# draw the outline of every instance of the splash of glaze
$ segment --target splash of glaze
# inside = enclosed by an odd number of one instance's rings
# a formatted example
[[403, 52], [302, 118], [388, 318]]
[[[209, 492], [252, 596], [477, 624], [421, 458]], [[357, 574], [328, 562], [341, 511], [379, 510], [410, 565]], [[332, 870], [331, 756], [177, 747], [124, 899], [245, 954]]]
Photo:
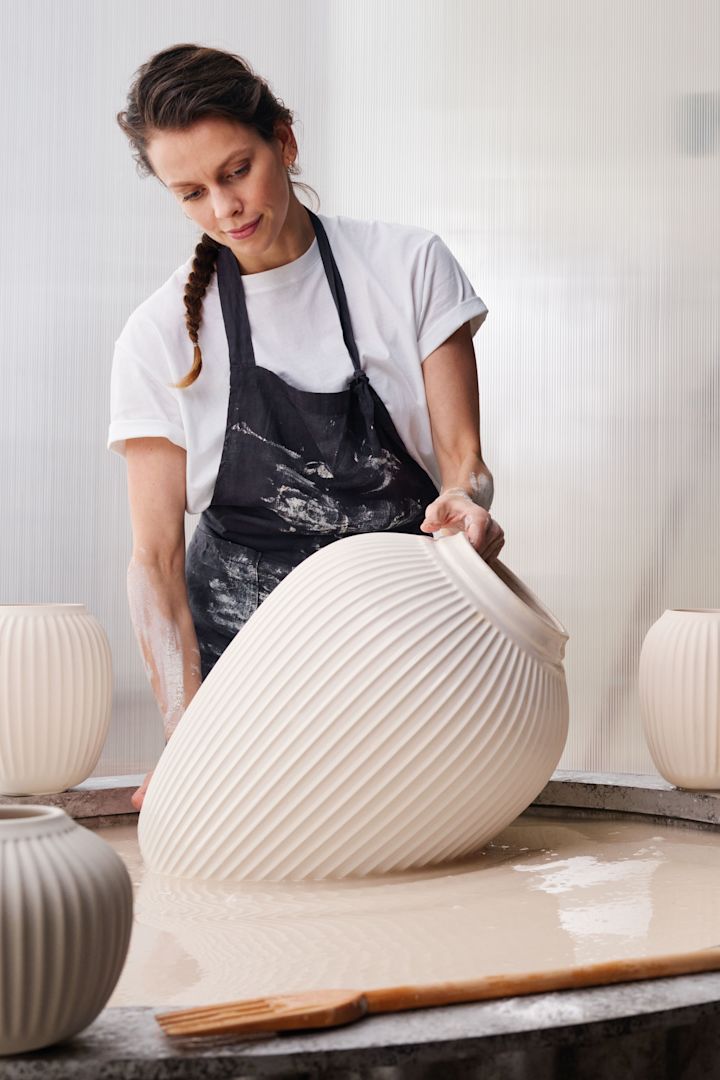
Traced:
[[276, 442], [261, 435], [251, 429], [245, 421], [241, 421], [230, 426], [232, 430], [253, 438], [263, 443], [281, 451], [292, 459], [300, 459], [301, 455]]

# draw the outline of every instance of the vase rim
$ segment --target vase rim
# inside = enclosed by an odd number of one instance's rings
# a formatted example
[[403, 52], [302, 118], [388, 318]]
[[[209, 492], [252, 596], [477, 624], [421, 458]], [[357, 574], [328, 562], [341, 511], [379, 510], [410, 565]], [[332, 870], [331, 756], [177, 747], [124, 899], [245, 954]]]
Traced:
[[84, 609], [86, 605], [82, 603], [41, 602], [31, 603], [8, 604], [0, 603], [0, 610], [11, 610], [24, 611], [32, 609], [55, 610], [61, 610], [65, 611], [75, 609]]
[[485, 613], [490, 620], [520, 636], [528, 647], [543, 661], [560, 664], [564, 655], [564, 648], [569, 636], [565, 628], [531, 590], [496, 557], [491, 565], [478, 554], [462, 532], [451, 535], [432, 540], [433, 550], [449, 569], [457, 571], [457, 580], [476, 605]]
[[0, 805], [0, 841], [9, 840], [21, 840], [35, 838], [39, 836], [63, 832], [75, 826], [73, 820], [62, 808], [37, 804], [22, 804], [18, 805]]
[[711, 614], [720, 614], [720, 608], [671, 608], [667, 610], [673, 613]]

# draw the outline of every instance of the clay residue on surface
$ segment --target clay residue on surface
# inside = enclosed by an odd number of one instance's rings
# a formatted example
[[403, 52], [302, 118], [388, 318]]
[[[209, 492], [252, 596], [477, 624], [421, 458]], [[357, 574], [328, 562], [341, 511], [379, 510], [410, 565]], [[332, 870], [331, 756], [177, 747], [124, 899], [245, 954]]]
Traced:
[[340, 439], [333, 433], [341, 418], [330, 416], [323, 418], [324, 432], [315, 432], [328, 459], [304, 462], [299, 454], [252, 430], [244, 420], [233, 425], [231, 429], [269, 446], [278, 452], [272, 491], [261, 499], [282, 523], [281, 531], [321, 537], [334, 534], [339, 537], [352, 533], [399, 528], [413, 520], [419, 509], [412, 499], [375, 498], [389, 486], [401, 467], [399, 459], [386, 448], [380, 448], [375, 454], [360, 457], [356, 451], [355, 458], [359, 477], [371, 477], [375, 482], [367, 488], [368, 502], [347, 502], [342, 483], [337, 493], [333, 487], [335, 458], [340, 446]]
[[[417, 506], [412, 499], [371, 499], [367, 502], [347, 503], [341, 491], [337, 494], [331, 489], [320, 486], [318, 480], [334, 479], [328, 465], [309, 461], [302, 471], [283, 463], [276, 464], [276, 487], [272, 495], [262, 499], [268, 506], [287, 526], [287, 530], [310, 534], [336, 534], [340, 536], [360, 532], [392, 530], [410, 522], [417, 514]], [[389, 451], [383, 449], [377, 455], [364, 461], [364, 468], [376, 471], [377, 484], [368, 490], [368, 496], [386, 489], [401, 466], [399, 462]]]
[[143, 872], [134, 827], [120, 826], [98, 831], [125, 859], [136, 889], [136, 927], [127, 964], [109, 1005], [193, 1005], [309, 988], [367, 988], [539, 971], [708, 948], [720, 941], [720, 915], [715, 898], [720, 878], [720, 837], [712, 832], [615, 820], [556, 819], [530, 815], [521, 817], [472, 860], [425, 871], [342, 881], [279, 883], [215, 883], [171, 879]]

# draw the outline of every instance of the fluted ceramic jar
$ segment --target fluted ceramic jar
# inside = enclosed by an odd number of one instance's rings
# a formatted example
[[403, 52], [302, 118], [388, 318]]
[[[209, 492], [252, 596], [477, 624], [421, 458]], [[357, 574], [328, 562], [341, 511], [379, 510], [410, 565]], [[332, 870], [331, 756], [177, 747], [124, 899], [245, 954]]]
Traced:
[[101, 839], [77, 824], [59, 808], [26, 805], [0, 807], [0, 1054], [7, 1055], [38, 1049], [71, 1037], [91, 1023], [106, 1004], [118, 980], [126, 958], [132, 926], [132, 884], [121, 858]]
[[720, 789], [720, 609], [668, 609], [651, 627], [644, 640], [639, 661], [639, 688], [642, 720], [647, 743], [656, 768], [671, 783], [679, 787], [694, 789]]
[[82, 604], [41, 604], [33, 605], [0, 605], [0, 793], [11, 795], [33, 795], [60, 792], [81, 782], [93, 772], [107, 735], [111, 709], [112, 673], [110, 648], [104, 629]]
[[447, 861], [475, 852], [526, 808], [547, 782], [561, 755], [567, 734], [568, 702], [562, 662], [567, 635], [559, 623], [501, 562], [485, 563], [461, 533], [437, 540], [412, 534], [376, 533], [344, 538], [313, 554], [280, 583], [237, 635], [199, 689], [170, 740], [151, 781], [138, 824], [142, 855], [151, 870], [176, 876], [225, 880], [318, 878], [381, 873]]

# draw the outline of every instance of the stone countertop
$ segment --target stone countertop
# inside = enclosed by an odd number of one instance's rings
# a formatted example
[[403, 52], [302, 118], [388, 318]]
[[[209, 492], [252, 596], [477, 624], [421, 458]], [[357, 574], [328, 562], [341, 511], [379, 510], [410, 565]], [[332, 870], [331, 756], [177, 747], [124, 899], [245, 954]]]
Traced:
[[[657, 775], [614, 773], [602, 774], [557, 770], [534, 802], [533, 806], [607, 811], [640, 814], [720, 826], [720, 791], [696, 791], [676, 788]], [[90, 826], [101, 824], [95, 820], [136, 814], [129, 798], [143, 780], [143, 774], [93, 777], [76, 787], [57, 794], [29, 796], [0, 796], [0, 804], [41, 804], [61, 807], [71, 816]]]
[[24, 805], [29, 804], [60, 807], [73, 818], [84, 821], [97, 818], [131, 815], [138, 816], [130, 801], [131, 796], [142, 782], [144, 774], [127, 774], [129, 775], [92, 777], [75, 787], [59, 793], [40, 795], [16, 796], [0, 795], [0, 805]]
[[676, 788], [658, 775], [614, 774], [597, 774], [558, 770], [534, 802], [534, 806], [636, 814], [713, 826], [720, 826], [720, 791], [705, 791]]

